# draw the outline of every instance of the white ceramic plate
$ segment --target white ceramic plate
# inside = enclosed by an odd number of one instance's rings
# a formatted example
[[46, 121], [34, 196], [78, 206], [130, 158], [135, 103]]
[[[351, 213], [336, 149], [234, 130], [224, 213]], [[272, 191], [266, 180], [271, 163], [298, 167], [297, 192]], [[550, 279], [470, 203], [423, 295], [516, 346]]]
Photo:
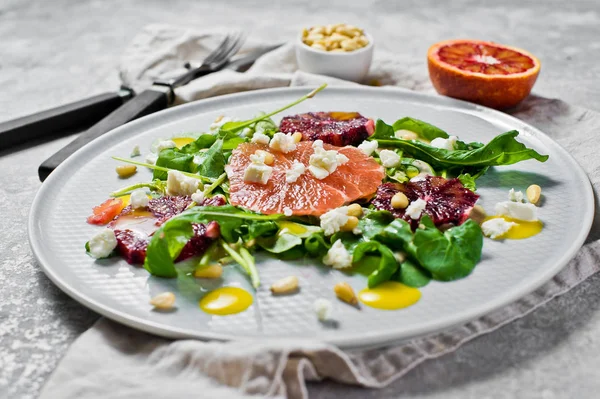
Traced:
[[[460, 101], [399, 90], [367, 88], [329, 88], [285, 114], [313, 111], [353, 111], [391, 123], [405, 115], [427, 121], [467, 141], [488, 141], [497, 134], [513, 129], [520, 130], [519, 140], [541, 153], [550, 155], [548, 162], [527, 161], [511, 166], [492, 169], [478, 183], [481, 204], [491, 212], [495, 203], [506, 199], [510, 188], [524, 191], [529, 184], [536, 183], [543, 187], [544, 201], [538, 213], [546, 226], [541, 233], [531, 239], [499, 242], [486, 239], [481, 262], [467, 279], [447, 283], [433, 282], [422, 290], [422, 299], [415, 305], [404, 310], [384, 311], [362, 306], [359, 311], [336, 300], [331, 287], [340, 280], [346, 280], [358, 291], [366, 286], [364, 276], [350, 277], [306, 261], [294, 264], [265, 258], [258, 264], [263, 285], [256, 291], [254, 304], [243, 313], [229, 316], [212, 316], [202, 312], [197, 304], [204, 293], [219, 285], [236, 285], [253, 292], [246, 278], [235, 266], [227, 268], [223, 280], [209, 285], [183, 279], [164, 279], [152, 277], [142, 268], [134, 267], [119, 259], [95, 261], [85, 254], [84, 243], [100, 229], [85, 222], [93, 207], [106, 199], [109, 192], [129, 184], [150, 180], [152, 174], [144, 168], [127, 181], [119, 180], [114, 170], [117, 163], [110, 156], [128, 157], [134, 145], [139, 145], [145, 155], [156, 138], [169, 138], [183, 133], [205, 131], [213, 120], [221, 114], [246, 119], [261, 111], [273, 110], [307, 93], [307, 88], [285, 88], [230, 95], [179, 106], [141, 119], [110, 132], [77, 152], [59, 167], [43, 184], [33, 203], [29, 223], [30, 244], [40, 265], [53, 282], [76, 300], [105, 316], [135, 328], [172, 338], [230, 339], [253, 337], [313, 338], [346, 347], [379, 345], [437, 331], [475, 318], [516, 300], [540, 286], [563, 268], [581, 246], [590, 229], [594, 210], [592, 190], [587, 176], [566, 151], [538, 130], [505, 114]], [[272, 298], [269, 287], [273, 281], [292, 274], [299, 275], [301, 290], [298, 295]], [[329, 298], [335, 303], [337, 324], [320, 324], [315, 317], [312, 303], [319, 297]], [[177, 296], [177, 310], [170, 313], [154, 312], [148, 298], [163, 291], [174, 291]]]

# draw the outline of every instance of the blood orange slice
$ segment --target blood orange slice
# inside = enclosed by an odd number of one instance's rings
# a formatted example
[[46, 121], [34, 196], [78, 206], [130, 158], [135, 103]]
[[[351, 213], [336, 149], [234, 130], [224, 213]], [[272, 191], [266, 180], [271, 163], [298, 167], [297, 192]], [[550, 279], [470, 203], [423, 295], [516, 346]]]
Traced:
[[[321, 180], [314, 177], [308, 169], [310, 156], [314, 153], [313, 142], [303, 141], [297, 144], [296, 150], [286, 154], [279, 152], [270, 152], [274, 155], [273, 172], [266, 185], [244, 182], [244, 172], [251, 162], [249, 157], [258, 150], [269, 150], [268, 145], [245, 143], [240, 145], [233, 152], [226, 170], [230, 183], [230, 203], [264, 214], [284, 213], [288, 207], [294, 215], [320, 215], [332, 209], [362, 198], [370, 198], [376, 191], [384, 176], [383, 168], [373, 159], [354, 147], [337, 147], [327, 144], [323, 144], [324, 150], [336, 150], [347, 157], [349, 161], [339, 166], [332, 174]], [[295, 160], [302, 163], [308, 168], [294, 183], [286, 183], [286, 174]]]
[[540, 70], [540, 62], [536, 57], [524, 50], [495, 43], [472, 40], [451, 40], [438, 43], [431, 46], [428, 52], [428, 62], [430, 78], [438, 93], [452, 97], [466, 100], [494, 108], [503, 109], [515, 106], [529, 94], [536, 80]]
[[437, 226], [448, 224], [459, 225], [466, 221], [479, 196], [463, 186], [458, 179], [447, 179], [435, 176], [427, 176], [426, 178], [415, 182], [400, 183], [385, 183], [378, 188], [376, 197], [371, 202], [377, 209], [390, 211], [395, 217], [403, 219], [410, 223], [413, 229], [417, 228], [420, 218], [414, 219], [407, 214], [406, 209], [394, 209], [391, 205], [391, 199], [397, 192], [403, 192], [411, 202], [421, 199], [427, 201], [423, 212], [428, 215]]

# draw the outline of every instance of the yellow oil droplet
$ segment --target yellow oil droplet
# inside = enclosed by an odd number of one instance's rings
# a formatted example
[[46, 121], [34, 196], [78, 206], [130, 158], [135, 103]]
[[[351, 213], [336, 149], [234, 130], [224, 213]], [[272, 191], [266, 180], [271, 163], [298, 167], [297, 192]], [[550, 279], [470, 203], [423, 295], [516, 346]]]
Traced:
[[176, 145], [179, 148], [181, 148], [186, 145], [194, 141], [195, 141], [195, 139], [190, 137], [177, 137], [171, 139]]
[[201, 299], [199, 303], [200, 308], [207, 313], [215, 315], [227, 315], [239, 313], [247, 309], [253, 302], [253, 298], [251, 294], [241, 288], [235, 287], [221, 287], [210, 292]]
[[492, 216], [487, 218], [483, 221], [499, 218], [504, 219], [505, 221], [517, 224], [511, 228], [508, 232], [503, 235], [496, 238], [497, 240], [506, 239], [523, 239], [528, 238], [534, 236], [538, 234], [542, 231], [543, 227], [543, 223], [539, 220], [535, 221], [524, 221], [503, 216]]
[[306, 228], [300, 224], [292, 222], [284, 221], [279, 221], [278, 224], [281, 230], [286, 229], [291, 234], [297, 235], [301, 235], [307, 232]]
[[129, 205], [130, 201], [130, 195], [125, 195], [117, 198], [122, 201], [122, 208], [124, 208]]
[[373, 288], [366, 288], [360, 291], [358, 295], [359, 300], [366, 305], [377, 309], [392, 310], [405, 308], [414, 304], [420, 299], [421, 293], [418, 289], [410, 287], [398, 282], [387, 281]]

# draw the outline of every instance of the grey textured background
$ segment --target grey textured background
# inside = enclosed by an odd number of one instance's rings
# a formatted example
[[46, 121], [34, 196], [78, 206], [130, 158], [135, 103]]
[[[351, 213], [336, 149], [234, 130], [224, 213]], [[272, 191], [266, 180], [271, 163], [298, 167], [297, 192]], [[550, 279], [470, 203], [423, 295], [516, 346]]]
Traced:
[[[147, 23], [162, 22], [202, 27], [230, 25], [251, 31], [253, 35], [292, 38], [302, 26], [336, 21], [353, 22], [368, 29], [376, 38], [378, 47], [397, 52], [412, 65], [422, 63], [422, 75], [414, 77], [417, 83], [427, 76], [425, 55], [429, 45], [442, 39], [465, 37], [486, 39], [523, 47], [540, 57], [543, 67], [534, 92], [600, 111], [600, 3], [593, 1], [550, 1], [530, 2], [511, 0], [484, 5], [473, 1], [434, 2], [421, 0], [408, 2], [338, 1], [306, 3], [298, 1], [169, 1], [12, 1], [0, 0], [0, 121], [117, 88], [119, 82], [116, 71], [120, 55], [133, 36]], [[522, 319], [467, 344], [454, 353], [424, 364], [384, 390], [370, 391], [329, 383], [311, 384], [311, 397], [322, 398], [345, 395], [351, 398], [393, 397], [428, 398], [597, 398], [600, 385], [600, 276], [594, 276], [567, 294], [551, 302]], [[64, 139], [0, 152], [0, 352], [0, 397], [33, 398], [73, 340], [99, 317], [61, 293], [40, 271], [27, 244], [26, 222], [30, 204], [38, 188], [37, 165], [70, 140]]]

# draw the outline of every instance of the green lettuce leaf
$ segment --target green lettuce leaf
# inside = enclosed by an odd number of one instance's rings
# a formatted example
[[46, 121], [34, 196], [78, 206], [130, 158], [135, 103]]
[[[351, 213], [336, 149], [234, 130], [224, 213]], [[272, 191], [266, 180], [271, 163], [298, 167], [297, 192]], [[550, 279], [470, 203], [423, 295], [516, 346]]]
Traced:
[[431, 280], [431, 273], [424, 269], [419, 266], [411, 260], [407, 259], [400, 266], [396, 275], [395, 279], [400, 282], [408, 286], [418, 288], [426, 286]]
[[376, 270], [368, 276], [368, 287], [372, 288], [384, 282], [389, 280], [399, 267], [392, 251], [386, 246], [376, 241], [365, 241], [360, 243], [353, 249], [353, 263], [359, 262], [365, 255], [375, 253], [379, 254], [379, 264]]
[[405, 251], [433, 276], [435, 280], [449, 281], [459, 279], [469, 275], [480, 259], [483, 243], [483, 237], [480, 226], [472, 220], [468, 220], [459, 226], [453, 227], [442, 233], [435, 226], [426, 214], [421, 221], [425, 228], [420, 228], [415, 231], [412, 241], [405, 246]]
[[441, 129], [435, 126], [420, 120], [408, 117], [405, 117], [399, 120], [398, 120], [392, 125], [393, 129], [392, 136], [390, 137], [395, 137], [393, 132], [400, 130], [408, 130], [417, 133], [420, 137], [430, 141], [436, 138], [447, 138], [449, 137], [447, 133]]
[[[157, 160], [156, 165], [185, 172], [194, 172], [196, 167], [193, 161], [194, 155], [183, 153], [176, 148], [168, 148], [161, 151]], [[166, 180], [168, 173], [165, 171], [154, 169], [153, 174], [153, 179]]]
[[211, 178], [217, 178], [225, 172], [225, 166], [226, 162], [223, 153], [223, 140], [218, 138], [209, 149], [200, 156], [198, 168], [198, 174]]
[[470, 150], [449, 150], [436, 148], [419, 141], [398, 139], [388, 134], [393, 128], [378, 120], [375, 134], [370, 138], [377, 140], [380, 147], [389, 147], [401, 149], [404, 153], [429, 164], [436, 169], [445, 169], [453, 171], [469, 168], [477, 170], [487, 167], [513, 164], [524, 160], [533, 159], [544, 162], [548, 159], [548, 155], [543, 155], [515, 140], [519, 133], [514, 130], [498, 135], [487, 144]]

